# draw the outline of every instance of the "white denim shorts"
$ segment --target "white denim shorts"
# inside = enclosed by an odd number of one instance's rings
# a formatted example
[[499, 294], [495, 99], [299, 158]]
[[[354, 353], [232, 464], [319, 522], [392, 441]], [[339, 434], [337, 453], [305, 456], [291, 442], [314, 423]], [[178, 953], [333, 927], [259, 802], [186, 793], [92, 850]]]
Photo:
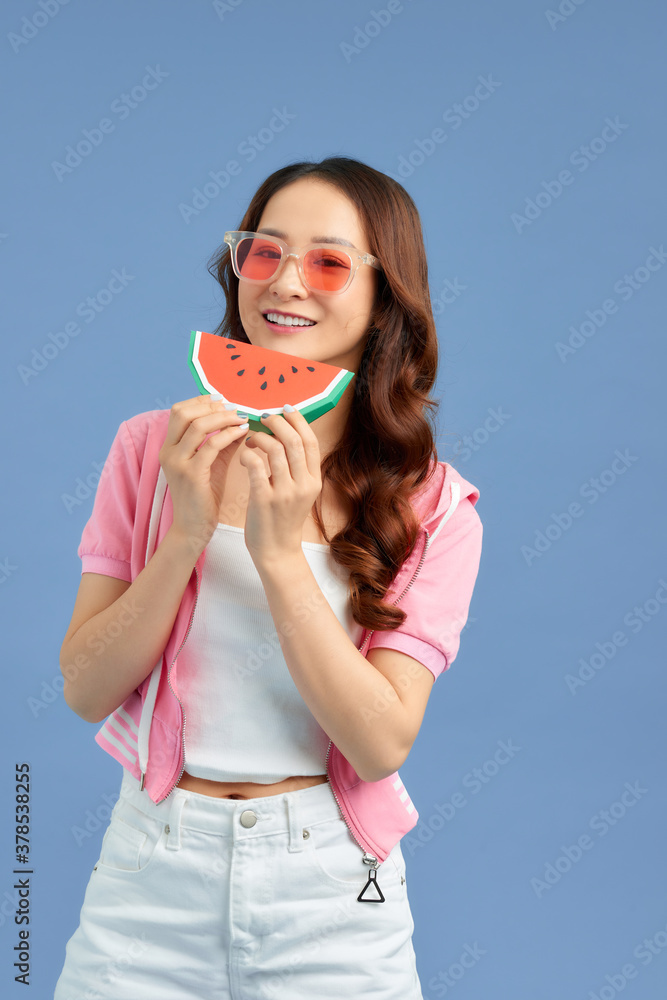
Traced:
[[412, 942], [414, 924], [408, 900], [405, 863], [399, 841], [375, 874], [385, 902], [361, 902], [356, 899], [369, 878], [369, 867], [362, 862], [363, 852], [346, 825], [328, 782], [284, 794], [240, 800], [213, 797], [178, 788], [156, 805], [126, 769], [121, 788], [85, 893], [78, 927], [67, 943], [64, 965], [55, 989], [54, 1000], [315, 1000], [372, 997], [376, 1000], [423, 1000]]

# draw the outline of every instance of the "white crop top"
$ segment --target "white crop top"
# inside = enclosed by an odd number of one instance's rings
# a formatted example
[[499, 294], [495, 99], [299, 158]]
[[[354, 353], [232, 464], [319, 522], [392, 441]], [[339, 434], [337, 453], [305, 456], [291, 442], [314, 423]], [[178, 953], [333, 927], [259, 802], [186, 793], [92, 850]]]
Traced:
[[[245, 544], [244, 529], [220, 523], [209, 541], [192, 626], [178, 659], [178, 675], [184, 679], [178, 693], [185, 712], [185, 769], [193, 775], [212, 780], [272, 783], [291, 776], [325, 774], [328, 739], [302, 698], [287, 667], [261, 580]], [[348, 573], [331, 558], [328, 545], [302, 541], [302, 548], [320, 589], [352, 641], [358, 646], [363, 630], [349, 613]], [[299, 627], [297, 611], [295, 627]]]

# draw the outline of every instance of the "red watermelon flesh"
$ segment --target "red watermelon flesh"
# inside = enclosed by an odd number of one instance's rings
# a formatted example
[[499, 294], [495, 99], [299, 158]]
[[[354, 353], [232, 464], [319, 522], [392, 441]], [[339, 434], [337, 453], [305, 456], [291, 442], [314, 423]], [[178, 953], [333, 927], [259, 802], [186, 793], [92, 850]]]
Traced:
[[309, 423], [336, 405], [355, 373], [339, 367], [228, 339], [201, 331], [191, 331], [189, 354], [189, 365], [202, 394], [220, 392], [224, 402], [236, 403], [239, 413], [246, 413], [252, 429], [273, 433], [259, 421], [263, 413], [279, 413], [286, 402], [300, 411]]

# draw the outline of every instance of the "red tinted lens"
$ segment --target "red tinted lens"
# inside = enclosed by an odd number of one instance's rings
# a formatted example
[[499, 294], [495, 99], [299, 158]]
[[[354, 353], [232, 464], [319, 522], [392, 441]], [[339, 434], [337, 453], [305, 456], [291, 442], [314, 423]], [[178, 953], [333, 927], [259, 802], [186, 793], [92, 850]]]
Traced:
[[269, 280], [275, 272], [281, 259], [281, 247], [269, 239], [249, 238], [244, 238], [237, 244], [236, 259], [237, 267], [241, 277], [252, 280], [262, 281]]
[[317, 248], [309, 250], [306, 254], [304, 260], [304, 270], [307, 282], [315, 289], [323, 291], [337, 291], [343, 288], [348, 280], [351, 269], [351, 259], [345, 252], [332, 249]]
[[[310, 249], [306, 254], [303, 263], [306, 280], [311, 288], [322, 291], [339, 291], [346, 285], [351, 271], [351, 260], [346, 252], [333, 249]], [[238, 243], [236, 253], [236, 265], [241, 278], [250, 280], [267, 281], [274, 275], [280, 263], [282, 251], [280, 246], [269, 239], [245, 237]]]

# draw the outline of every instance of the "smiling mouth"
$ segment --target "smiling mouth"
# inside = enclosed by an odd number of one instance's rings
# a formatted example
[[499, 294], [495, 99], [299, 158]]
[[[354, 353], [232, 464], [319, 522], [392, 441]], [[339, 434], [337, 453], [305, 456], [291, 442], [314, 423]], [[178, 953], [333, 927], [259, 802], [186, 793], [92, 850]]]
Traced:
[[262, 314], [264, 319], [271, 325], [297, 329], [298, 328], [309, 328], [316, 325], [316, 321], [310, 321], [305, 319], [287, 316], [269, 311]]

